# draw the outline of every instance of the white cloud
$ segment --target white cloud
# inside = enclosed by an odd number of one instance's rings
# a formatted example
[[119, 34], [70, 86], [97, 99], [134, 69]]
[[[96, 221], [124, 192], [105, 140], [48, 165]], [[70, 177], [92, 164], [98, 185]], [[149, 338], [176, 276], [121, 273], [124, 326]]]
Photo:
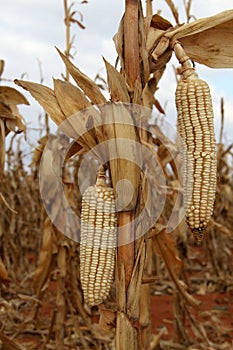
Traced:
[[[0, 39], [1, 57], [6, 60], [6, 69], [3, 76], [13, 79], [20, 77], [22, 73], [27, 72], [26, 79], [38, 82], [40, 78], [37, 59], [41, 60], [46, 85], [52, 85], [52, 77], [60, 77], [61, 72], [64, 72], [64, 65], [54, 47], [56, 45], [63, 51], [65, 47], [65, 37], [64, 14], [62, 1], [54, 0], [12, 0], [2, 2], [0, 15], [1, 31]], [[111, 64], [115, 64], [116, 53], [112, 39], [118, 28], [124, 9], [124, 1], [113, 1], [105, 0], [97, 1], [91, 0], [87, 5], [81, 5], [75, 1], [75, 9], [83, 13], [85, 30], [81, 30], [77, 25], [72, 25], [71, 30], [76, 35], [75, 42], [76, 53], [74, 62], [83, 72], [93, 78], [98, 73], [104, 75], [103, 55]], [[233, 75], [233, 70], [215, 70], [197, 64], [198, 73], [201, 77], [209, 82], [213, 91], [215, 109], [218, 114], [220, 97], [225, 97], [226, 132], [233, 135], [233, 116], [231, 112], [233, 108], [233, 91], [232, 87]], [[159, 85], [159, 89], [156, 96], [164, 107], [167, 102], [167, 120], [174, 126], [176, 122], [176, 116], [174, 100], [175, 80], [171, 61]], [[198, 18], [209, 16], [232, 7], [232, 0], [193, 0], [192, 11]], [[162, 8], [162, 15], [174, 24], [174, 20], [170, 10], [164, 0], [157, 0], [152, 3], [155, 12]], [[180, 21], [185, 22], [185, 15], [182, 0], [173, 1], [180, 10]], [[29, 112], [29, 118], [36, 118], [37, 112]], [[33, 108], [37, 105], [34, 101]], [[146, 2], [143, 0], [144, 8]]]

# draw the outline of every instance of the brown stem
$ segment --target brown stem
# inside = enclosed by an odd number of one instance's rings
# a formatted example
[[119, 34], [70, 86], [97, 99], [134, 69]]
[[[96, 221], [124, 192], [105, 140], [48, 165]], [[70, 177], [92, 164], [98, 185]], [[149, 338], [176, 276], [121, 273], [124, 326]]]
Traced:
[[128, 77], [128, 81], [129, 85], [133, 88], [137, 79], [140, 79], [140, 72], [139, 49], [139, 42], [138, 35], [139, 27], [138, 29], [139, 11], [139, 0], [126, 0], [125, 3], [126, 8], [125, 12], [124, 25], [124, 54], [125, 64], [126, 76]]
[[[67, 0], [64, 0], [64, 6], [65, 16], [66, 34], [66, 48], [65, 53], [68, 58], [69, 58], [70, 54], [70, 22], [69, 9], [67, 4]], [[69, 81], [69, 73], [67, 67], [66, 70], [66, 80]]]

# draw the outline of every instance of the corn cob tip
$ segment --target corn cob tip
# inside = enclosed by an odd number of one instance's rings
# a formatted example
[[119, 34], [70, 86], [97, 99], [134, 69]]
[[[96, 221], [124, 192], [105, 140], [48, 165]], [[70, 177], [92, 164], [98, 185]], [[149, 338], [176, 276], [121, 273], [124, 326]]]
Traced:
[[196, 245], [201, 245], [205, 236], [205, 228], [200, 228], [198, 229], [194, 229], [190, 230], [192, 231], [194, 241]]

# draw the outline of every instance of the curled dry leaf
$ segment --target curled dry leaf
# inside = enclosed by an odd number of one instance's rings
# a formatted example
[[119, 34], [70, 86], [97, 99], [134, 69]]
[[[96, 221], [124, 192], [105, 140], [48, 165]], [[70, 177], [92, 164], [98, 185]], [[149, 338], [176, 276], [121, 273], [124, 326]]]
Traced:
[[[184, 47], [186, 53], [192, 60], [213, 68], [233, 68], [233, 62], [232, 49], [233, 43], [233, 10], [228, 10], [213, 16], [196, 20], [190, 23], [179, 26], [173, 27], [166, 24], [166, 20], [155, 14], [149, 22], [151, 27], [147, 30], [147, 49], [151, 54], [157, 46], [162, 37], [167, 38], [172, 42], [179, 40]], [[158, 61], [156, 62], [151, 61], [151, 71], [155, 71], [159, 69], [163, 69], [171, 57], [171, 48], [165, 49], [161, 54]], [[148, 26], [148, 18], [147, 20], [147, 28]], [[165, 25], [160, 25], [161, 22]]]
[[6, 86], [0, 86], [0, 101], [6, 104], [7, 105], [11, 105], [24, 104], [29, 105], [29, 103], [23, 94], [22, 94], [14, 88]]
[[233, 57], [232, 53], [233, 45], [233, 10], [229, 10], [220, 13], [214, 16], [203, 18], [182, 26], [164, 35], [172, 40], [179, 40], [184, 47], [187, 55], [193, 60], [197, 62], [213, 68], [233, 68]]

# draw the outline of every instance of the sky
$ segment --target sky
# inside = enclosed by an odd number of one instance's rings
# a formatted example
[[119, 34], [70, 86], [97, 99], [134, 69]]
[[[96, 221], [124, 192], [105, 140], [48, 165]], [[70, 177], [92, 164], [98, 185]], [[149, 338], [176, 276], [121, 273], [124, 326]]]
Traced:
[[[11, 0], [5, 1], [1, 0], [0, 23], [0, 58], [5, 60], [5, 67], [3, 78], [11, 80], [19, 78], [39, 83], [41, 78], [40, 67], [42, 71], [43, 84], [52, 86], [52, 78], [61, 78], [61, 73], [65, 72], [64, 66], [55, 48], [56, 45], [61, 51], [65, 51], [65, 32], [63, 0]], [[82, 30], [76, 25], [72, 25], [71, 30], [75, 35], [74, 44], [74, 64], [92, 79], [98, 74], [106, 77], [102, 56], [114, 65], [117, 56], [112, 38], [117, 31], [124, 9], [124, 0], [89, 0], [87, 4], [83, 4], [79, 1], [73, 0], [75, 10], [77, 10], [76, 18], [80, 20], [80, 11], [86, 29]], [[217, 141], [220, 127], [220, 98], [223, 97], [225, 102], [225, 125], [224, 140], [227, 145], [233, 142], [233, 69], [212, 69], [202, 65], [197, 65], [197, 71], [200, 77], [208, 81], [212, 93], [214, 109]], [[174, 100], [170, 97], [174, 95], [176, 86], [172, 64], [177, 62], [172, 60], [160, 82], [158, 91], [156, 95], [162, 106], [166, 107], [166, 120], [175, 126], [176, 116]], [[192, 12], [198, 18], [210, 16], [222, 11], [233, 8], [232, 0], [193, 0]], [[38, 124], [38, 115], [42, 113], [42, 109], [34, 99], [26, 92], [15, 86], [20, 91], [29, 99], [30, 106], [21, 107], [21, 112], [25, 117], [28, 124], [28, 141], [35, 145], [34, 134], [29, 132]], [[161, 9], [161, 15], [175, 24], [169, 8], [164, 0], [153, 0], [153, 7], [154, 13]], [[180, 11], [181, 22], [185, 22], [183, 0], [174, 0], [175, 5]], [[0, 83], [12, 86], [12, 82], [7, 81]]]

